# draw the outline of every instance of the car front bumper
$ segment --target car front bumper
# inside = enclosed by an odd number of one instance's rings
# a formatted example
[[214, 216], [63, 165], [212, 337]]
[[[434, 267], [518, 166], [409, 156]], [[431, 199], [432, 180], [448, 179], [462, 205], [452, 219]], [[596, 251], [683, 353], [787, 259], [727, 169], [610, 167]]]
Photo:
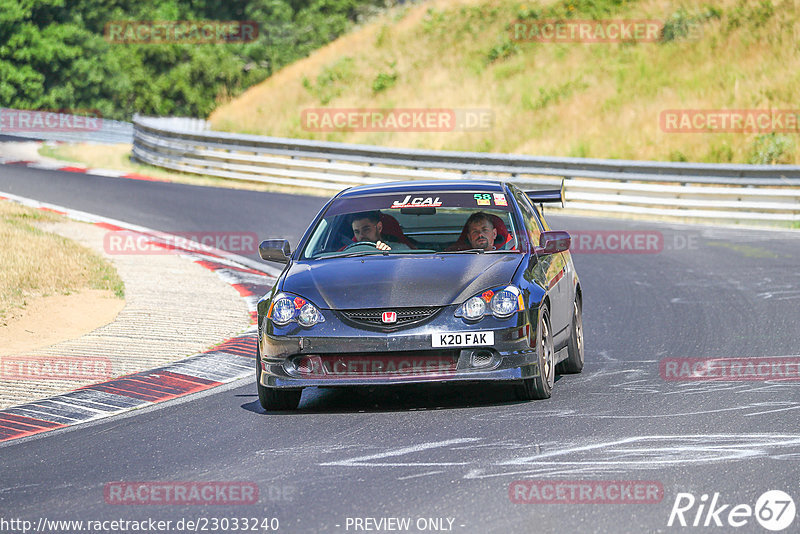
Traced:
[[[538, 359], [530, 341], [536, 337], [525, 313], [520, 312], [513, 318], [501, 321], [490, 316], [475, 324], [467, 324], [462, 320], [441, 313], [439, 319], [425, 325], [389, 333], [364, 330], [337, 322], [330, 312], [326, 311], [326, 322], [307, 330], [296, 327], [279, 332], [260, 330], [259, 349], [261, 356], [261, 386], [273, 388], [298, 388], [320, 386], [387, 385], [429, 382], [464, 382], [493, 381], [516, 382], [539, 375]], [[489, 346], [446, 348], [432, 348], [432, 336], [445, 332], [489, 332], [494, 332], [494, 344]]]

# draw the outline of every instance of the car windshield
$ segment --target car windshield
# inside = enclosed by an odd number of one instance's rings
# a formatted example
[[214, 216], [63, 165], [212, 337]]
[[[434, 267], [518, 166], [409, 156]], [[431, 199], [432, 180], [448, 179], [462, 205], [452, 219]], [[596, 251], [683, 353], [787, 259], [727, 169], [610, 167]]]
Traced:
[[468, 192], [448, 192], [399, 193], [340, 198], [333, 202], [314, 229], [303, 250], [301, 258], [308, 259], [379, 254], [442, 254], [520, 253], [522, 236], [513, 217], [508, 196], [502, 193]]

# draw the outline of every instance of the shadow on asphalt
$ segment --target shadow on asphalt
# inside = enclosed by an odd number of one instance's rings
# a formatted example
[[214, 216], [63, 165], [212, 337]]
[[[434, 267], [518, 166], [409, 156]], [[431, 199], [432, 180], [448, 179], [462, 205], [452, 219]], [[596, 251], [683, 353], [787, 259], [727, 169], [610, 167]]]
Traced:
[[[409, 384], [405, 385], [370, 387], [344, 387], [306, 388], [303, 392], [299, 409], [288, 411], [263, 411], [257, 399], [240, 406], [245, 410], [260, 414], [285, 416], [311, 414], [367, 413], [472, 408], [489, 406], [523, 404], [530, 402], [548, 402], [546, 401], [518, 401], [511, 386], [491, 384]], [[562, 377], [556, 375], [556, 382]], [[248, 397], [252, 395], [238, 395]]]

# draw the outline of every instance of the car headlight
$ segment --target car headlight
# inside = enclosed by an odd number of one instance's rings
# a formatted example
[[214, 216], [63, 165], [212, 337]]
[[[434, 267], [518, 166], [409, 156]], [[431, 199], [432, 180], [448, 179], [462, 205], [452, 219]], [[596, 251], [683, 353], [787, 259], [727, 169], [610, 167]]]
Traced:
[[483, 299], [477, 296], [471, 298], [465, 302], [457, 312], [456, 316], [462, 316], [468, 320], [478, 320], [484, 316], [486, 309], [486, 305]]
[[299, 310], [297, 316], [297, 320], [300, 325], [307, 327], [309, 327], [320, 322], [324, 321], [324, 319], [316, 307], [309, 303], [305, 303]]
[[324, 322], [324, 318], [318, 309], [312, 304], [301, 297], [280, 293], [274, 299], [267, 315], [273, 322], [276, 326], [284, 326], [293, 321], [295, 321], [304, 327], [310, 327], [318, 323]]
[[283, 297], [274, 301], [271, 311], [270, 317], [275, 324], [279, 326], [284, 326], [293, 320], [295, 315], [295, 306], [293, 300], [287, 297]]
[[506, 318], [518, 311], [520, 299], [518, 297], [520, 292], [514, 286], [510, 286], [500, 291], [495, 293], [490, 302], [490, 307], [494, 316], [500, 318]]
[[480, 319], [487, 313], [501, 319], [507, 318], [519, 311], [524, 310], [524, 303], [521, 292], [516, 286], [510, 285], [496, 290], [488, 290], [467, 300], [455, 311], [455, 316], [474, 321]]

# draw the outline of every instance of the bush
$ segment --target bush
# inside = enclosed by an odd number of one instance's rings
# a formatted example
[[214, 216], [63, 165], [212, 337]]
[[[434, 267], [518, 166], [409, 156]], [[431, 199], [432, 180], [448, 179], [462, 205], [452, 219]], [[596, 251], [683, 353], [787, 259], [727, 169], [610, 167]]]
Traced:
[[669, 161], [676, 162], [686, 162], [689, 160], [688, 159], [684, 153], [678, 150], [675, 150], [670, 152], [669, 157]]
[[672, 14], [665, 23], [662, 29], [661, 38], [662, 43], [683, 39], [698, 39], [702, 33], [702, 25], [709, 20], [713, 18], [721, 18], [722, 12], [720, 9], [712, 6], [697, 14], [691, 14], [683, 8]]
[[302, 82], [305, 89], [318, 98], [321, 104], [325, 105], [342, 93], [344, 82], [351, 79], [355, 73], [355, 64], [353, 58], [345, 56], [332, 64], [323, 68], [317, 77], [316, 86], [304, 76]]
[[794, 143], [791, 137], [773, 132], [768, 134], [763, 134], [756, 137], [752, 146], [749, 159], [749, 163], [758, 164], [777, 164], [792, 163], [794, 159]]
[[[303, 57], [347, 31], [352, 25], [385, 5], [385, 0], [244, 0], [233, 2], [181, 0], [116, 0], [110, 3], [89, 0], [50, 0], [28, 1], [0, 0], [0, 102], [7, 106], [24, 109], [98, 109], [104, 117], [127, 120], [135, 113], [205, 117], [221, 102], [237, 96], [247, 88], [262, 81], [279, 69]], [[103, 36], [106, 23], [119, 20], [142, 21], [171, 20], [252, 20], [260, 22], [258, 37], [251, 43], [189, 44], [125, 44], [108, 42]], [[332, 98], [338, 78], [317, 81], [321, 101]], [[313, 87], [309, 80], [305, 87]]]
[[513, 42], [506, 36], [502, 42], [497, 44], [491, 48], [487, 54], [486, 63], [492, 63], [498, 60], [507, 58], [519, 52], [519, 48], [517, 44]]
[[[373, 93], [378, 93], [394, 86], [398, 78], [398, 73], [393, 69], [391, 73], [386, 73], [382, 72], [378, 74], [373, 82], [372, 87]], [[389, 68], [394, 69], [396, 62], [392, 62]]]

